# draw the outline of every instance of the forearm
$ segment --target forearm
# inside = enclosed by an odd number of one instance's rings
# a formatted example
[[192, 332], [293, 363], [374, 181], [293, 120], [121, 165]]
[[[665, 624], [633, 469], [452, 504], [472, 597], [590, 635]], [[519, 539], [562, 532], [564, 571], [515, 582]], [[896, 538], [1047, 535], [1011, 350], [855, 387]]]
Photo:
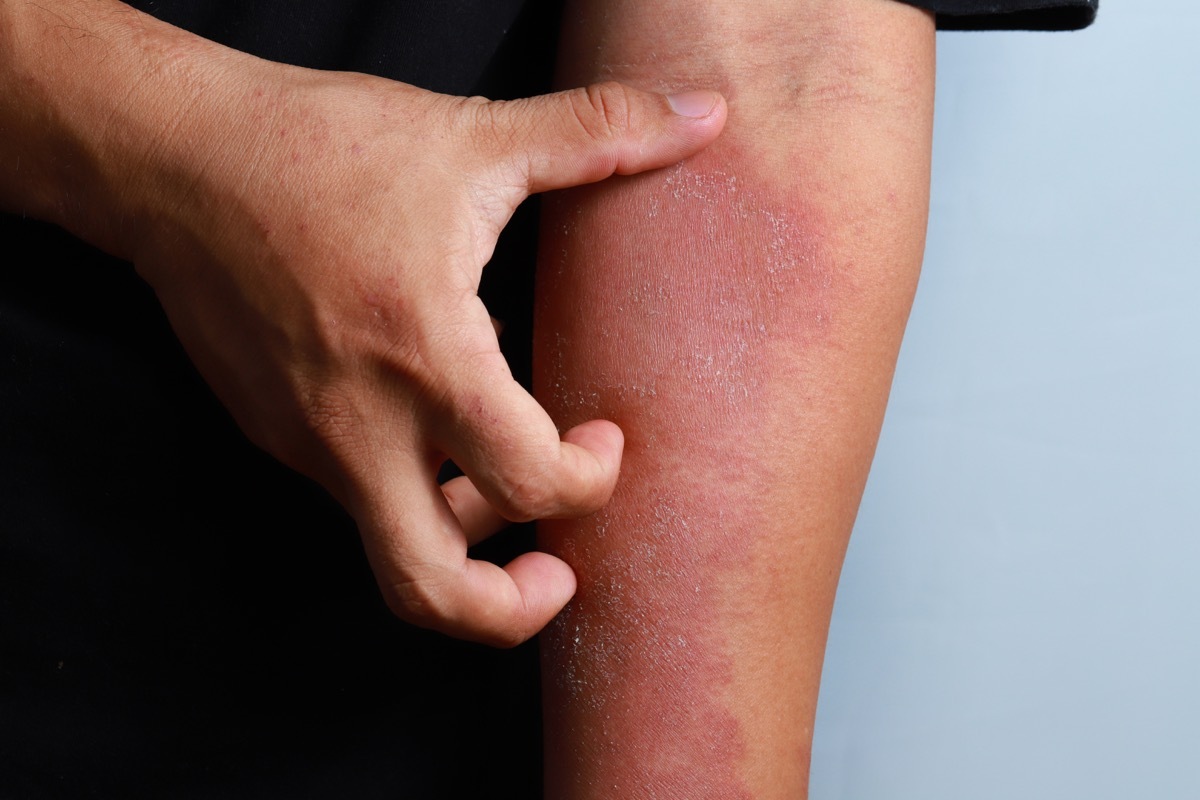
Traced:
[[[190, 101], [182, 54], [202, 41], [110, 0], [61, 0], [52, 4], [7, 0], [0, 2], [0, 127], [0, 156], [9, 166], [0, 182], [0, 208], [54, 222], [108, 249], [120, 249], [114, 233], [116, 219], [134, 210], [120, 205], [132, 198], [134, 185], [143, 171], [132, 167], [149, 160], [181, 108]], [[180, 66], [178, 74], [168, 75], [172, 62]]]
[[229, 206], [236, 205], [254, 179], [259, 157], [272, 145], [263, 135], [286, 106], [285, 78], [303, 72], [253, 58], [160, 21], [115, 0], [57, 0], [53, 3], [0, 0], [0, 155], [10, 167], [0, 179], [0, 209], [53, 222], [108, 252], [135, 261], [161, 237], [205, 237], [221, 231]]
[[872, 454], [922, 252], [927, 193], [932, 81], [932, 20], [910, 8], [890, 2], [754, 4], [753, 11], [715, 12], [709, 5], [678, 0], [664, 3], [578, 3], [568, 11], [562, 80], [571, 84], [608, 77], [658, 89], [714, 85], [729, 97], [730, 119], [722, 139], [683, 166], [571, 193], [548, 205], [539, 275], [538, 389], [561, 425], [600, 415], [618, 422], [628, 437], [622, 477], [610, 506], [587, 521], [543, 524], [541, 542], [573, 565], [581, 582], [577, 597], [545, 636], [548, 797], [797, 797], [803, 793], [825, 635], [841, 560]]

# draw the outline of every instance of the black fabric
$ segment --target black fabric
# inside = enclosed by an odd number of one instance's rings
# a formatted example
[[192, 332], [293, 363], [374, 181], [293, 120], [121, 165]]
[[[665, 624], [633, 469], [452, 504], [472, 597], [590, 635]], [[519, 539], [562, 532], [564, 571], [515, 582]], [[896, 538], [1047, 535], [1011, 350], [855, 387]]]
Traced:
[[[540, 695], [535, 643], [502, 652], [417, 630], [394, 619], [381, 601], [351, 520], [318, 488], [249, 445], [191, 367], [151, 292], [127, 264], [108, 257], [48, 225], [0, 215], [0, 239], [5, 245], [0, 294], [0, 798], [537, 798], [541, 787]], [[557, 22], [553, 6], [536, 0], [300, 2], [147, 2], [143, 9], [239, 49], [305, 66], [370, 71], [447, 92], [503, 97], [547, 91]], [[481, 292], [495, 315], [510, 322], [503, 338], [518, 376], [527, 374], [535, 206], [527, 203], [505, 230]], [[504, 561], [529, 545], [531, 532], [523, 526], [480, 548], [476, 555]]]
[[[477, 92], [492, 76], [502, 76], [504, 83], [496, 89], [520, 89], [520, 78], [514, 79], [512, 71], [527, 79], [531, 69], [546, 66], [546, 44], [552, 45], [555, 34], [549, 22], [556, 18], [552, 2], [518, 0], [337, 0], [130, 0], [128, 4], [215, 41], [264, 58], [312, 68], [349, 70], [377, 74], [441, 92], [463, 95]], [[515, 51], [498, 57], [501, 47], [515, 48], [512, 30], [524, 8], [530, 6], [515, 36], [530, 35], [522, 30], [536, 24], [539, 30], [527, 63]], [[499, 57], [504, 69], [491, 62]]]
[[1093, 23], [1100, 0], [904, 0], [903, 1], [935, 12], [938, 28], [944, 30], [1078, 30]]

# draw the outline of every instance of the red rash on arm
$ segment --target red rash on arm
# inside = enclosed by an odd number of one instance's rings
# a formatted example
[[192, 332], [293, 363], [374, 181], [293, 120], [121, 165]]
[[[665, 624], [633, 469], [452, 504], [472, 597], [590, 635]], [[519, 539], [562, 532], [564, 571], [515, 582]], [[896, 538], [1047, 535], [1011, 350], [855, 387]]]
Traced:
[[[693, 0], [646, 4], [580, 1], [567, 10], [564, 79], [568, 84], [609, 77], [655, 89], [720, 88], [729, 100], [730, 119], [720, 140], [679, 166], [548, 196], [544, 204], [535, 343], [535, 392], [562, 429], [597, 416], [615, 421], [627, 436], [622, 473], [610, 505], [590, 518], [540, 523], [540, 544], [575, 568], [577, 596], [543, 634], [548, 798], [791, 798], [804, 797], [820, 669], [838, 573], [872, 455], [923, 249], [932, 89], [932, 19], [906, 5], [880, 1], [766, 3], [746, 27], [713, 25], [716, 15], [692, 14]], [[666, 21], [705, 19], [691, 28]]]
[[[547, 688], [551, 708], [582, 704], [592, 711], [565, 740], [590, 740], [598, 763], [637, 760], [639, 785], [622, 788], [622, 797], [753, 797], [737, 778], [748, 748], [742, 724], [729, 708], [740, 694], [735, 676], [756, 659], [754, 639], [727, 622], [742, 616], [751, 629], [776, 576], [761, 565], [763, 542], [786, 536], [762, 494], [779, 482], [773, 449], [792, 446], [772, 431], [780, 373], [798, 368], [779, 357], [779, 350], [822, 346], [830, 332], [839, 297], [851, 289], [836, 282], [831, 256], [824, 252], [822, 214], [796, 195], [775, 191], [750, 170], [727, 172], [728, 165], [747, 162], [726, 149], [656, 175], [622, 181], [623, 215], [647, 221], [647, 230], [588, 223], [586, 202], [546, 236], [541, 289], [550, 296], [578, 298], [546, 309], [539, 322], [555, 332], [539, 376], [552, 414], [563, 423], [598, 417], [614, 420], [626, 433], [626, 458], [616, 494], [608, 507], [587, 520], [543, 524], [543, 542], [576, 568], [580, 583], [576, 598], [546, 634], [547, 655], [559, 665]], [[582, 262], [586, 253], [603, 253], [607, 279], [597, 284], [586, 271], [555, 270], [555, 251], [561, 264]], [[679, 247], [654, 241], [666, 228]], [[791, 758], [798, 769], [805, 755], [798, 746]], [[591, 717], [604, 717], [598, 731]]]
[[[546, 634], [547, 649], [559, 667], [546, 690], [554, 707], [582, 704], [604, 719], [599, 730], [568, 732], [567, 739], [587, 739], [608, 758], [637, 757], [646, 769], [639, 779], [665, 797], [751, 797], [733, 778], [745, 749], [739, 723], [720, 696], [733, 687], [734, 661], [724, 655], [735, 643], [723, 634], [715, 608], [737, 609], [737, 596], [716, 604], [716, 596], [738, 584], [727, 575], [754, 570], [754, 542], [772, 526], [751, 486], [770, 484], [771, 464], [758, 456], [769, 415], [768, 379], [774, 342], [793, 344], [822, 337], [829, 326], [833, 275], [829, 261], [821, 251], [819, 214], [794, 198], [777, 197], [753, 178], [746, 180], [720, 166], [741, 159], [700, 157], [660, 174], [623, 180], [624, 213], [657, 229], [667, 225], [682, 246], [673, 250], [628, 229], [590, 226], [585, 202], [546, 235], [542, 289], [548, 296], [576, 298], [570, 303], [546, 304], [540, 323], [553, 332], [540, 382], [553, 414], [563, 424], [599, 417], [616, 421], [626, 433], [626, 461], [616, 495], [607, 509], [586, 520], [544, 524], [544, 541], [578, 570], [578, 596]], [[568, 267], [599, 251], [610, 268], [604, 286], [584, 279]], [[670, 751], [659, 745], [684, 730], [698, 732]], [[654, 698], [651, 721], [634, 706]], [[618, 796], [640, 797], [632, 786]]]

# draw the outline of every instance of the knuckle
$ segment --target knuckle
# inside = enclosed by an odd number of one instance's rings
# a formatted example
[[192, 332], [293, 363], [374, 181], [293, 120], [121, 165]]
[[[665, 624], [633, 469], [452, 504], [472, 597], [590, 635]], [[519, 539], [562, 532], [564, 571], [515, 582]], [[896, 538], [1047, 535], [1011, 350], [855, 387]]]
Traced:
[[495, 138], [495, 144], [502, 146], [513, 136], [509, 126], [504, 124], [501, 111], [506, 105], [502, 102], [491, 101], [478, 95], [461, 99], [460, 112], [467, 125], [465, 132], [471, 141], [489, 135]]
[[[286, 463], [307, 473], [313, 474], [306, 466], [310, 460], [311, 442], [315, 442], [325, 466], [333, 468], [334, 474], [325, 476], [328, 480], [348, 472], [347, 467], [362, 458], [368, 449], [367, 443], [362, 436], [363, 416], [350, 388], [333, 383], [322, 383], [301, 388], [298, 415], [303, 436], [288, 435], [269, 450]], [[328, 488], [336, 488], [327, 483]]]
[[554, 460], [550, 458], [544, 458], [537, 461], [536, 466], [509, 477], [504, 486], [503, 493], [503, 506], [500, 510], [503, 516], [514, 522], [525, 522], [547, 516], [557, 511], [559, 504], [558, 490], [551, 479]]
[[372, 322], [359, 331], [356, 359], [363, 373], [357, 378], [368, 387], [386, 387], [392, 404], [401, 404], [413, 415], [418, 409], [438, 406], [448, 385], [448, 374], [458, 362], [457, 353], [461, 336], [457, 327], [448, 323], [446, 309], [435, 311], [412, 305], [404, 315], [395, 310], [382, 310], [375, 314]]
[[439, 581], [426, 578], [413, 577], [389, 583], [382, 591], [386, 605], [393, 614], [402, 620], [421, 627], [435, 628], [446, 619], [445, 602], [445, 593]]
[[596, 139], [611, 139], [620, 138], [634, 126], [632, 118], [634, 106], [630, 91], [626, 86], [616, 82], [603, 82], [574, 90], [570, 93], [571, 107], [577, 121], [588, 135]]
[[488, 643], [495, 647], [505, 649], [512, 649], [522, 644], [530, 638], [530, 635], [526, 633], [523, 629], [515, 625], [509, 625], [493, 631], [489, 634]]
[[360, 332], [363, 340], [360, 345], [364, 352], [372, 353], [379, 362], [392, 370], [415, 378], [426, 370], [432, 344], [429, 324], [424, 310], [400, 296], [383, 301], [368, 302]]
[[305, 427], [322, 441], [339, 441], [351, 438], [356, 427], [357, 413], [349, 394], [333, 386], [323, 385], [311, 389], [307, 392], [303, 408], [303, 415]]
[[522, 644], [532, 635], [522, 610], [511, 618], [495, 609], [493, 614], [484, 613], [473, 618], [463, 616], [461, 608], [456, 615], [446, 583], [451, 579], [449, 574], [438, 577], [426, 574], [389, 582], [383, 589], [383, 597], [390, 612], [403, 621], [416, 626], [478, 641], [500, 648], [511, 648]]
[[473, 153], [479, 160], [474, 165], [484, 169], [484, 177], [495, 177], [490, 170], [505, 162], [504, 156], [519, 150], [522, 139], [528, 135], [533, 124], [520, 110], [528, 105], [519, 101], [492, 100], [482, 97], [469, 97], [462, 100], [459, 118], [464, 124], [462, 131], [463, 152]]

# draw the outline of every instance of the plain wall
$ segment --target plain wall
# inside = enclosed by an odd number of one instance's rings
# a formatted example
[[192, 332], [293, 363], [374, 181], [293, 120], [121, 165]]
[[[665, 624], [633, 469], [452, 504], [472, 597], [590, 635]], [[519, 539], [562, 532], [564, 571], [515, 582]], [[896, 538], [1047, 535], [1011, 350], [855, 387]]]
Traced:
[[814, 800], [1072, 800], [1200, 798], [1200, 270], [1200, 4], [1183, 0], [1103, 0], [1096, 25], [1079, 33], [940, 33], [931, 218], [923, 276], [901, 356], [884, 431], [841, 581], [831, 631], [816, 729], [811, 795]]

